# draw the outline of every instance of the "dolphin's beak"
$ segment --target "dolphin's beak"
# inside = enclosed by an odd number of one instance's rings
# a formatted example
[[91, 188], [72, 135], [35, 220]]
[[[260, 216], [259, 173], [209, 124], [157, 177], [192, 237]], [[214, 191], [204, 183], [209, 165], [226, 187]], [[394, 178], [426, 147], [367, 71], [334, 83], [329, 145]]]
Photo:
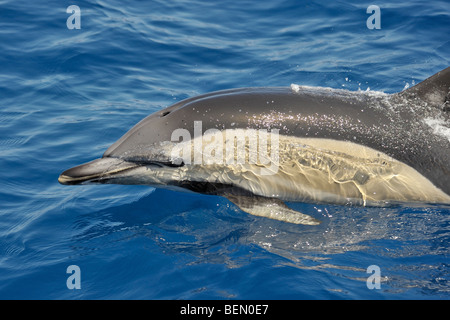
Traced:
[[121, 172], [141, 166], [140, 164], [126, 161], [116, 158], [105, 157], [103, 158], [97, 159], [87, 163], [76, 166], [65, 171], [59, 176], [58, 181], [64, 185], [76, 185], [90, 182], [97, 183], [104, 183], [109, 180], [115, 175]]

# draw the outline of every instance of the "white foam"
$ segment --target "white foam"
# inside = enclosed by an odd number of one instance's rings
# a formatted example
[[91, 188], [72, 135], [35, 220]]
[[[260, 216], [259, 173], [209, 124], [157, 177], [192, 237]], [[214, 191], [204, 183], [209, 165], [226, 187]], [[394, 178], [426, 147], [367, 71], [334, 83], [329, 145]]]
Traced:
[[292, 91], [298, 93], [300, 92], [300, 87], [302, 86], [295, 84], [291, 84], [291, 86], [290, 86]]
[[348, 96], [351, 95], [368, 95], [373, 97], [384, 98], [390, 95], [381, 91], [372, 90], [368, 86], [366, 90], [361, 90], [360, 87], [357, 91], [353, 91], [346, 89], [338, 89], [327, 87], [317, 87], [294, 84], [291, 84], [290, 87], [293, 92], [298, 93], [302, 92], [311, 93], [315, 92], [320, 93], [331, 93]]
[[446, 123], [445, 120], [441, 119], [429, 118], [425, 118], [423, 121], [430, 127], [433, 129], [433, 133], [437, 135], [439, 135], [446, 138], [450, 141], [450, 128], [449, 123]]

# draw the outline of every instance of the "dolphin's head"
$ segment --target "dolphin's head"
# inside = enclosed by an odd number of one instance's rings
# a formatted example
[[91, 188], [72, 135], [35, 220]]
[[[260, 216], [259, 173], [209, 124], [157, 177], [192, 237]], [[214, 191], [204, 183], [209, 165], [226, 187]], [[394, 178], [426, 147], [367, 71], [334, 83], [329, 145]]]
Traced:
[[68, 185], [89, 184], [104, 184], [108, 183], [125, 184], [171, 184], [169, 177], [176, 170], [183, 166], [183, 162], [171, 157], [171, 146], [175, 143], [171, 142], [172, 132], [183, 125], [171, 114], [178, 105], [174, 105], [159, 112], [152, 114], [137, 124], [118, 140], [108, 148], [101, 158], [76, 166], [65, 171], [60, 175], [58, 181], [62, 184]]
[[61, 184], [68, 185], [93, 184], [135, 184], [158, 185], [175, 185], [177, 181], [175, 177], [178, 176], [177, 171], [184, 166], [185, 163], [175, 164], [149, 160], [145, 162], [133, 161], [129, 161], [118, 158], [104, 157], [74, 167], [64, 171], [59, 177], [58, 180]]

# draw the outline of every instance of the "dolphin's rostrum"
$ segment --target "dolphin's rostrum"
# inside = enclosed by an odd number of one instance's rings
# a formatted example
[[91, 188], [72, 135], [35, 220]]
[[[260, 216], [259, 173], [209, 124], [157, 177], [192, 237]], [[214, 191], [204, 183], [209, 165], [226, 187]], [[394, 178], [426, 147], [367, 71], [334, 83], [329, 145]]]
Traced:
[[429, 203], [450, 203], [450, 107], [450, 67], [413, 87], [395, 94], [366, 91], [352, 91], [302, 86], [234, 89], [205, 94], [184, 100], [146, 117], [106, 150], [102, 158], [66, 170], [59, 176], [59, 182], [68, 185], [96, 183], [141, 184], [180, 188], [202, 193], [224, 196], [248, 213], [293, 223], [318, 224], [318, 220], [289, 208], [283, 201], [308, 201], [347, 204], [376, 205], [400, 202]]

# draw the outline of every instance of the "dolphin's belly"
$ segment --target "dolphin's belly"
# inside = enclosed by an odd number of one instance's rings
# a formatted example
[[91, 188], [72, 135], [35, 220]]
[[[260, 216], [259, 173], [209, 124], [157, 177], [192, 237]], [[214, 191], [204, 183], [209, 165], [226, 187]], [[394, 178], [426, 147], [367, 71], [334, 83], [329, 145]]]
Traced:
[[[232, 185], [249, 191], [257, 195], [277, 198], [289, 201], [315, 201], [319, 202], [368, 204], [389, 201], [443, 203], [450, 203], [450, 197], [435, 186], [415, 169], [379, 151], [351, 142], [317, 138], [301, 138], [277, 135], [276, 143], [270, 140], [271, 134], [265, 139], [256, 141], [261, 132], [250, 132], [240, 129], [222, 131], [223, 139], [220, 145], [216, 143], [220, 140], [220, 135], [214, 138], [202, 136], [202, 144], [194, 141], [190, 141], [192, 154], [201, 150], [202, 156], [197, 158], [197, 163], [193, 161], [171, 173], [167, 180], [207, 182], [213, 184]], [[239, 150], [238, 138], [245, 137], [245, 151]], [[230, 140], [234, 148], [234, 153], [230, 151]], [[265, 145], [261, 145], [265, 141], [270, 141]], [[216, 158], [212, 164], [211, 158]]]

